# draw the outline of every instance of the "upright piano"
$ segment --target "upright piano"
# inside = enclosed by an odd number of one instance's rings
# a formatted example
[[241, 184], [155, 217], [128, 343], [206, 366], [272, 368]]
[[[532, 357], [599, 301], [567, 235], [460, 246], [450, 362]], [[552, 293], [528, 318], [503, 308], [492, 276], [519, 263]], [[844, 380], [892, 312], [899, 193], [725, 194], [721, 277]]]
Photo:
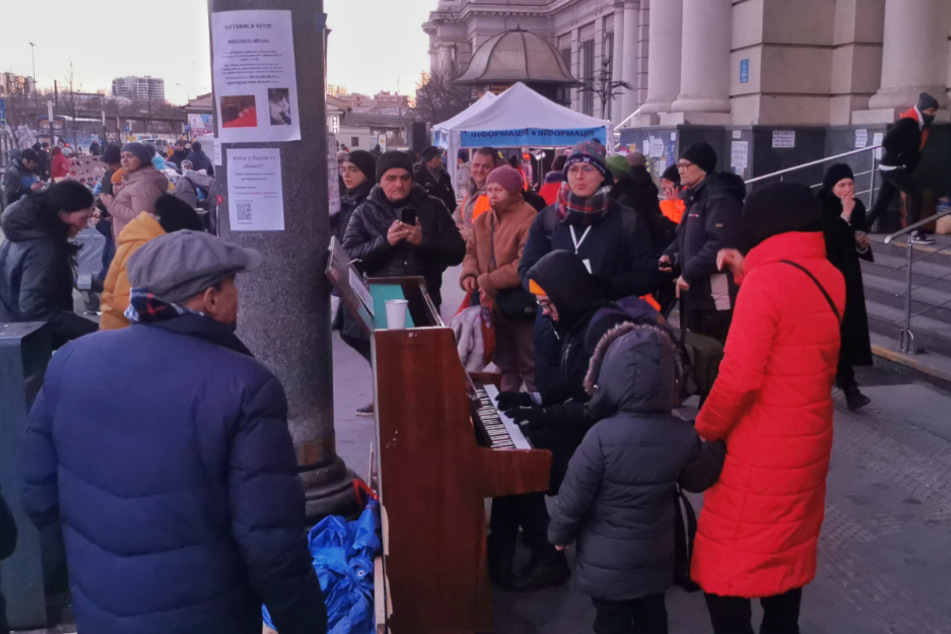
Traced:
[[[498, 386], [485, 382], [486, 375], [468, 375], [460, 360], [452, 330], [443, 324], [428, 295], [422, 278], [369, 280], [369, 289], [373, 302], [372, 358], [376, 412], [380, 496], [389, 523], [385, 569], [393, 605], [388, 630], [395, 634], [458, 633], [491, 630], [491, 596], [487, 571], [485, 498], [548, 490], [551, 461], [550, 452], [532, 449], [515, 424], [496, 410], [493, 397]], [[386, 330], [385, 300], [408, 299], [407, 328], [399, 330]]]

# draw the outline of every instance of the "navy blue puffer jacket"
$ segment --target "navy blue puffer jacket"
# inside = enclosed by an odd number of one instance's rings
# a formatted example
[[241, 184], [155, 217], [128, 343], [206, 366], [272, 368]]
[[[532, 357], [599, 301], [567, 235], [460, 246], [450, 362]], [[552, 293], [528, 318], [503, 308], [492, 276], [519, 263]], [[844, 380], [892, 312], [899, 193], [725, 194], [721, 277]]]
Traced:
[[722, 443], [704, 445], [690, 424], [672, 415], [676, 351], [666, 333], [652, 325], [626, 323], [605, 334], [592, 359], [587, 388], [595, 393], [588, 410], [601, 420], [590, 429], [569, 463], [568, 470], [550, 515], [549, 542], [558, 545], [577, 543], [576, 582], [580, 590], [597, 598], [618, 601], [664, 593], [674, 580], [674, 557], [675, 485], [679, 482], [686, 490], [701, 491], [714, 484], [722, 467], [725, 450]]
[[260, 605], [265, 602], [281, 634], [326, 633], [326, 609], [306, 544], [303, 495], [287, 424], [287, 403], [278, 379], [254, 358], [227, 327], [195, 313], [164, 322], [96, 333], [66, 345], [51, 359], [44, 386], [35, 402], [20, 457], [24, 507], [39, 525], [59, 519], [62, 524], [78, 631], [93, 634], [260, 634], [262, 625]]

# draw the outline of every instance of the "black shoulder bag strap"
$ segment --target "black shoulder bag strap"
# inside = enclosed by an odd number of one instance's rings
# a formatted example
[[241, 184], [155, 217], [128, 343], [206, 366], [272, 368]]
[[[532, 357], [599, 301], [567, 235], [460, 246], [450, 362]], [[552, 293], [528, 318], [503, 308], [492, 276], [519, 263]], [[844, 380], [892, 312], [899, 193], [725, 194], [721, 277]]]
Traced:
[[781, 262], [794, 267], [805, 273], [815, 284], [822, 293], [836, 317], [837, 320], [841, 325], [842, 319], [838, 309], [831, 297], [826, 290], [814, 275], [807, 269], [798, 263], [785, 259], [779, 261]]

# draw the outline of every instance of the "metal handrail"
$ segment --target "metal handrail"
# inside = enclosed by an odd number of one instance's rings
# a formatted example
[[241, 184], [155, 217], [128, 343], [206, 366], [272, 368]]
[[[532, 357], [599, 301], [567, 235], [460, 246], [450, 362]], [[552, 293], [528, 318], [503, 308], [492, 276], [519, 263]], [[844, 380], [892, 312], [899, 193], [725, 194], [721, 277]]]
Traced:
[[747, 185], [788, 173], [829, 162], [829, 161], [877, 149], [882, 145], [874, 145], [827, 157], [774, 172], [764, 175], [745, 180]]
[[[901, 351], [910, 354], [917, 354], [914, 345], [914, 334], [911, 328], [912, 310], [913, 268], [913, 260], [914, 246], [909, 239], [905, 245], [907, 254], [906, 271], [905, 312], [905, 324], [899, 335], [899, 347]], [[951, 214], [951, 208], [917, 222], [885, 237], [884, 244], [889, 244], [896, 238], [910, 233], [919, 229], [925, 225]], [[943, 247], [936, 252], [944, 251]]]

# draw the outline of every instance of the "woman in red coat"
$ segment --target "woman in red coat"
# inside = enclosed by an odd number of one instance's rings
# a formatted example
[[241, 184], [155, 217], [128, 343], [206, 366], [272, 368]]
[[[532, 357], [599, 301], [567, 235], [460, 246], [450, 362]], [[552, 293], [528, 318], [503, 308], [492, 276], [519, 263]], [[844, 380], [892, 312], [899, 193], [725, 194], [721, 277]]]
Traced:
[[51, 165], [51, 171], [50, 175], [53, 180], [66, 177], [69, 173], [69, 161], [62, 151], [62, 148], [58, 146], [54, 146], [51, 151], [52, 156]]
[[839, 322], [846, 303], [843, 276], [827, 261], [819, 206], [807, 186], [781, 183], [753, 191], [743, 210], [743, 243], [749, 250], [745, 258], [735, 251], [723, 251], [720, 256], [742, 283], [717, 380], [696, 421], [696, 430], [705, 440], [726, 440], [727, 455], [719, 482], [706, 492], [697, 534], [691, 572], [694, 580], [703, 588], [716, 634], [752, 634], [750, 598], [760, 598], [765, 611], [761, 634], [797, 634], [801, 589], [815, 577], [818, 537], [823, 518], [827, 476], [833, 436], [833, 406], [831, 391], [836, 372], [840, 344]]

